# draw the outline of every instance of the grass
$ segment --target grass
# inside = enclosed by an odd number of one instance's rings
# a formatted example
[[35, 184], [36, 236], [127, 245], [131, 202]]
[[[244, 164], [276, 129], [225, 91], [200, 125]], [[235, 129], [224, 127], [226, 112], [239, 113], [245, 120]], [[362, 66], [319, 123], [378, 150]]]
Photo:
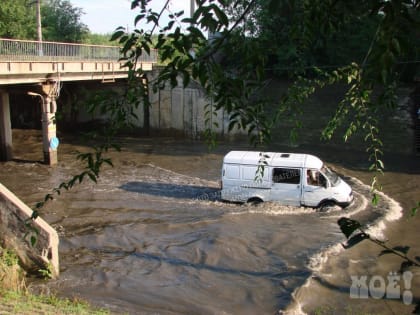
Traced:
[[108, 310], [94, 308], [85, 301], [65, 299], [59, 298], [53, 295], [35, 295], [28, 292], [25, 283], [25, 273], [19, 266], [17, 256], [11, 251], [0, 248], [0, 314], [4, 315], [9, 314], [32, 315], [32, 314], [55, 315], [68, 315], [75, 314], [82, 315], [93, 314], [97, 315], [110, 314]]
[[38, 314], [52, 315], [59, 314], [77, 314], [81, 315], [86, 314], [95, 314], [99, 315], [106, 314], [110, 314], [108, 310], [96, 309], [94, 308], [84, 301], [80, 301], [58, 298], [55, 296], [42, 296], [35, 295], [25, 292], [19, 292], [11, 290], [4, 290], [0, 289], [0, 314], [19, 314], [23, 315]]

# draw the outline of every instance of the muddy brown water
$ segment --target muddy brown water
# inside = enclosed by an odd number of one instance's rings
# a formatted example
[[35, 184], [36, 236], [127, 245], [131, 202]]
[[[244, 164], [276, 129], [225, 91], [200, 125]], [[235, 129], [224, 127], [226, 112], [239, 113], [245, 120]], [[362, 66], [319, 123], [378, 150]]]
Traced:
[[[345, 210], [334, 208], [323, 214], [312, 209], [283, 207], [270, 202], [255, 206], [224, 203], [219, 200], [220, 171], [223, 155], [232, 149], [250, 149], [246, 142], [222, 143], [213, 151], [209, 152], [205, 144], [184, 139], [123, 137], [119, 139], [123, 152], [110, 152], [114, 167], [105, 167], [97, 184], [87, 181], [60, 195], [42, 210], [41, 216], [59, 231], [61, 276], [58, 280], [45, 283], [33, 282], [33, 288], [55, 292], [61, 296], [82, 298], [118, 313], [141, 314], [273, 314], [288, 307], [295, 297], [308, 309], [324, 299], [312, 291], [301, 294], [294, 294], [313, 274], [313, 267], [323, 263], [320, 254], [344, 239], [336, 223], [337, 219], [344, 214], [367, 224], [377, 224], [387, 216], [396, 218], [401, 215], [401, 210], [390, 197], [400, 202], [405, 212], [419, 199], [419, 166], [417, 157], [401, 156], [390, 156], [390, 173], [383, 178], [385, 194], [376, 208], [371, 205], [369, 187], [361, 182], [369, 183], [371, 174], [364, 172], [368, 162], [360, 152], [335, 151], [330, 148], [314, 147], [288, 148], [288, 151], [309, 151], [318, 155], [341, 173], [354, 189], [356, 201]], [[73, 137], [63, 136], [59, 150], [59, 164], [53, 168], [39, 163], [42, 157], [40, 132], [31, 130], [14, 130], [14, 161], [1, 163], [0, 181], [30, 206], [43, 199], [44, 195], [79, 171], [80, 163], [75, 160], [76, 151], [86, 151], [87, 147]], [[393, 223], [390, 232], [402, 241], [411, 241], [418, 236], [415, 222], [400, 228], [405, 223]], [[270, 150], [287, 150], [280, 146], [274, 146]], [[325, 298], [330, 293], [322, 292]]]

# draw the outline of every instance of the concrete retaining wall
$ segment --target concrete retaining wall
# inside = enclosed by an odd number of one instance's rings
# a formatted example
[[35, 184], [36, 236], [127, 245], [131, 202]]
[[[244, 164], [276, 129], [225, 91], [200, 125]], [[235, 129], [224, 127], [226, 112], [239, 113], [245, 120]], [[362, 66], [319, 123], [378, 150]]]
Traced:
[[[151, 104], [149, 121], [151, 130], [170, 135], [181, 134], [197, 140], [208, 127], [221, 136], [233, 136], [246, 134], [246, 131], [234, 129], [228, 132], [229, 118], [227, 113], [222, 110], [217, 111], [216, 115], [212, 115], [212, 121], [207, 123], [205, 114], [207, 105], [211, 105], [211, 100], [206, 96], [205, 92], [199, 84], [191, 82], [187, 88], [177, 87], [172, 90], [169, 86], [154, 93], [150, 87], [150, 100]], [[343, 135], [348, 125], [348, 121], [344, 122], [342, 127], [338, 129], [334, 136], [328, 143], [321, 139], [321, 134], [336, 111], [339, 102], [342, 98], [346, 90], [345, 86], [338, 85], [318, 90], [305, 104], [297, 106], [299, 110], [284, 113], [272, 130], [273, 143], [288, 145], [321, 144], [352, 148], [360, 148], [364, 151], [366, 144], [364, 140], [366, 133], [360, 126], [357, 134], [353, 135], [348, 142], [344, 142]], [[376, 114], [385, 151], [408, 153], [413, 152], [414, 144], [414, 125], [411, 113], [414, 109], [413, 100], [409, 97], [415, 87], [408, 86], [398, 91], [398, 107], [394, 109], [384, 109]], [[267, 115], [276, 110], [282, 95], [290, 85], [290, 81], [279, 81], [273, 80], [261, 91], [262, 95], [272, 101], [272, 105], [267, 108]], [[86, 122], [90, 120], [99, 120], [105, 118], [99, 114], [93, 117], [83, 112], [81, 105], [76, 122]], [[134, 124], [139, 128], [144, 128], [144, 109], [141, 104], [135, 111], [138, 119]], [[294, 143], [291, 142], [290, 133], [296, 126], [296, 120], [302, 123], [302, 128], [297, 128], [298, 138]], [[153, 82], [155, 73], [151, 72], [148, 82]], [[111, 86], [105, 85], [103, 89], [109, 89]], [[122, 90], [123, 86], [113, 87]], [[77, 100], [82, 105], [83, 99]], [[182, 81], [177, 84], [182, 87]], [[63, 108], [69, 107], [63, 104]], [[92, 88], [91, 92], [96, 92]]]
[[[206, 94], [204, 90], [199, 84], [192, 82], [185, 88], [182, 87], [182, 81], [179, 77], [178, 82], [178, 87], [172, 88], [168, 85], [163, 89], [154, 92], [149, 88], [151, 106], [150, 109], [150, 128], [161, 132], [170, 131], [176, 131], [195, 139], [200, 138], [203, 132], [208, 129], [220, 135], [233, 135], [245, 133], [244, 131], [235, 129], [228, 132], [229, 118], [227, 114], [222, 110], [215, 111], [212, 107], [212, 101]], [[142, 105], [137, 109], [136, 114], [139, 118], [136, 125], [142, 129], [144, 120], [144, 109]], [[149, 81], [153, 81], [158, 72], [152, 72], [149, 77]], [[212, 110], [213, 114], [208, 113], [206, 117], [206, 112]], [[209, 121], [205, 121], [207, 117], [212, 117]]]
[[[32, 210], [4, 186], [0, 183], [0, 240], [3, 247], [13, 249], [18, 256], [23, 268], [28, 271], [32, 271], [36, 272], [40, 269], [45, 269], [50, 268], [53, 278], [59, 275], [59, 263], [58, 248], [59, 240], [57, 232], [45, 221], [39, 217], [31, 221]], [[34, 245], [31, 244], [31, 237], [35, 237], [36, 241]], [[31, 223], [31, 228], [27, 226], [27, 222]]]
[[[149, 89], [149, 96], [151, 104], [149, 111], [149, 125], [152, 131], [156, 131], [160, 133], [170, 132], [172, 135], [175, 130], [175, 132], [195, 139], [200, 138], [203, 132], [208, 128], [220, 135], [235, 135], [244, 133], [244, 131], [235, 129], [228, 133], [229, 117], [223, 110], [216, 111], [213, 115], [208, 116], [212, 119], [206, 123], [205, 111], [211, 108], [211, 101], [206, 95], [204, 90], [197, 83], [193, 82], [186, 88], [182, 88], [182, 83], [180, 80], [177, 87], [172, 89], [169, 85], [163, 89], [153, 93], [151, 86]], [[78, 86], [72, 85], [70, 90], [65, 84], [63, 93], [57, 101], [59, 109], [65, 122], [71, 123], [89, 123], [89, 121], [98, 121], [106, 119], [106, 115], [100, 113], [99, 111], [93, 115], [87, 114], [83, 104], [85, 99], [97, 92], [101, 89], [106, 90], [114, 90], [114, 92], [123, 94], [124, 86], [124, 82], [117, 82], [114, 84], [92, 85]], [[144, 107], [141, 103], [134, 111], [138, 119], [133, 122], [135, 127], [140, 128], [144, 128]], [[71, 106], [77, 106], [77, 113], [72, 122], [70, 122], [71, 114], [70, 115]], [[151, 73], [148, 81], [153, 81], [153, 76], [157, 73]], [[68, 95], [74, 97], [76, 101], [69, 99]], [[69, 91], [65, 91], [66, 87]], [[60, 129], [60, 121], [58, 124]]]

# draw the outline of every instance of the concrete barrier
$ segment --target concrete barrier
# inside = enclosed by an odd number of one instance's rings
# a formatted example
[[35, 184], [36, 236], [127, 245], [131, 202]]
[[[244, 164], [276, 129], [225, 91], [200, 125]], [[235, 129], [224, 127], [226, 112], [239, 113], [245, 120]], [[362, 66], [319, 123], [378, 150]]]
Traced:
[[3, 247], [13, 249], [19, 258], [21, 264], [24, 269], [30, 272], [37, 272], [41, 269], [45, 269], [50, 271], [53, 278], [59, 276], [59, 263], [58, 248], [59, 240], [57, 232], [46, 222], [42, 218], [38, 217], [33, 220], [31, 218], [33, 211], [15, 195], [0, 183], [0, 240]]

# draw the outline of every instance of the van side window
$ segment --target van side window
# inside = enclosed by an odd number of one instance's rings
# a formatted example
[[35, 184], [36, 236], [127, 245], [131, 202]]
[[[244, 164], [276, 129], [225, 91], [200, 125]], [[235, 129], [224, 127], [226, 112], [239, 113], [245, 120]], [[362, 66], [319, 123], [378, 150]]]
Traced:
[[325, 177], [317, 170], [307, 170], [307, 184], [312, 186], [316, 186], [327, 187], [327, 182]]
[[276, 168], [274, 168], [273, 171], [273, 183], [277, 183], [296, 184], [300, 184], [300, 170], [298, 169], [277, 168]]
[[240, 179], [240, 169], [239, 165], [227, 165], [225, 169], [224, 176], [229, 179]]

